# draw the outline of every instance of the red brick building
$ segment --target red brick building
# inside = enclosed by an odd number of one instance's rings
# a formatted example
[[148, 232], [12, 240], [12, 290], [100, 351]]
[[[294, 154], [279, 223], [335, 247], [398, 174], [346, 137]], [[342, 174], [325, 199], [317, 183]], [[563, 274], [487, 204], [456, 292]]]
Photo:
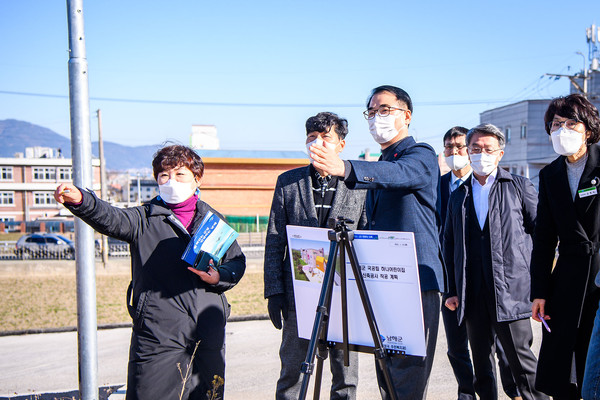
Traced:
[[216, 150], [196, 150], [205, 163], [205, 171], [201, 186], [201, 198], [221, 213], [225, 215], [242, 216], [268, 216], [277, 178], [281, 173], [294, 168], [308, 165], [308, 159], [305, 153], [298, 151], [238, 151]]

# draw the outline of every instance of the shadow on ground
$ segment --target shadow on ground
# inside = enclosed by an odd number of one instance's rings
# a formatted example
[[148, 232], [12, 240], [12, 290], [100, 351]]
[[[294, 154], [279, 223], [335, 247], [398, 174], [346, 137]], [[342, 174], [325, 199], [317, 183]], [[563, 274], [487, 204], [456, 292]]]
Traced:
[[[0, 397], [0, 400], [80, 400], [79, 393], [78, 389], [73, 391], [58, 393], [44, 393], [25, 395], [21, 395], [14, 397]], [[120, 388], [125, 385], [119, 385], [115, 386], [105, 386], [99, 388], [99, 400], [107, 400], [109, 396]]]

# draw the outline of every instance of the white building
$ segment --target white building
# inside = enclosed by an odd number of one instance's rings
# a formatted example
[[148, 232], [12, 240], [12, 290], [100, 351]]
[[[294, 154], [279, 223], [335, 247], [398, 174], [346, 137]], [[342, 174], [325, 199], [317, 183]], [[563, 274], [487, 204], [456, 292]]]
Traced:
[[218, 150], [220, 146], [219, 140], [217, 134], [217, 130], [216, 126], [212, 125], [192, 125], [192, 132], [190, 136], [190, 146], [194, 149], [214, 150]]

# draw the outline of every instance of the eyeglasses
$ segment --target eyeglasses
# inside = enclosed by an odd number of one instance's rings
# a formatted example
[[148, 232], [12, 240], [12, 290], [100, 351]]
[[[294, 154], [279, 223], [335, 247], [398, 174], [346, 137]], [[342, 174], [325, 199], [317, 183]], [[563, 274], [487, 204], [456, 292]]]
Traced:
[[480, 154], [483, 152], [489, 155], [491, 155], [501, 150], [500, 148], [496, 149], [482, 148], [474, 146], [468, 148], [469, 154]]
[[384, 117], [389, 115], [392, 111], [396, 110], [405, 111], [409, 111], [407, 110], [395, 107], [386, 106], [382, 106], [377, 110], [367, 110], [363, 112], [365, 119], [370, 120], [372, 119], [377, 115], [381, 116], [379, 117]]
[[445, 145], [444, 148], [446, 152], [453, 153], [455, 149], [459, 153], [463, 150], [467, 148], [467, 146], [465, 145]]
[[551, 132], [559, 129], [564, 123], [564, 126], [568, 129], [574, 129], [578, 123], [580, 123], [581, 122], [573, 119], [566, 119], [568, 120], [561, 121], [555, 120], [548, 122], [547, 126]]

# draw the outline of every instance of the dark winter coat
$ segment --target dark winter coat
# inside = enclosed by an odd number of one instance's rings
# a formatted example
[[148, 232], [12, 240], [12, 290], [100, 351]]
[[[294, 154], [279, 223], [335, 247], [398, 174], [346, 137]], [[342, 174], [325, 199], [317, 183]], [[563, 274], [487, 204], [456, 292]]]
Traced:
[[[225, 324], [231, 308], [222, 292], [233, 287], [242, 277], [245, 270], [245, 258], [236, 241], [227, 251], [219, 267], [220, 282], [214, 286], [207, 284], [187, 269], [188, 264], [180, 259], [190, 239], [190, 235], [175, 215], [157, 198], [142, 206], [124, 209], [113, 207], [87, 191], [81, 190], [84, 199], [80, 205], [66, 205], [71, 211], [99, 232], [130, 243], [132, 282], [127, 295], [128, 307], [133, 323], [128, 372], [127, 399], [178, 399], [182, 384], [178, 364], [184, 374], [197, 344], [197, 348], [193, 361], [193, 373], [187, 384], [184, 398], [205, 398], [215, 374], [224, 377]], [[209, 210], [218, 215], [210, 206], [199, 200], [191, 227], [195, 229]]]
[[413, 137], [409, 136], [382, 151], [382, 156], [378, 162], [352, 160], [347, 162], [351, 167], [344, 180], [350, 189], [370, 189], [367, 195], [366, 208], [369, 230], [414, 232], [421, 291], [445, 291], [445, 283], [439, 238], [440, 222], [438, 212], [438, 193], [440, 174], [436, 153], [431, 146], [425, 143], [416, 143]]
[[[584, 300], [597, 290], [594, 284], [594, 279], [600, 267], [600, 257], [598, 253], [600, 243], [600, 202], [597, 195], [582, 198], [577, 195], [573, 201], [568, 181], [564, 155], [559, 157], [540, 171], [539, 178], [540, 186], [537, 225], [535, 231], [531, 268], [532, 280], [531, 299], [545, 299], [545, 313], [552, 318], [547, 321], [552, 332], [543, 331], [543, 339], [539, 358], [536, 387], [549, 394], [562, 394], [570, 381], [572, 359], [578, 333]], [[588, 147], [588, 158], [578, 186], [578, 190], [598, 186], [600, 182], [600, 146], [595, 144]], [[553, 270], [558, 242], [559, 257]], [[594, 313], [590, 311], [587, 319], [593, 319]]]
[[[526, 178], [512, 174], [498, 167], [497, 175], [490, 190], [488, 220], [490, 239], [493, 281], [496, 303], [496, 317], [498, 322], [513, 321], [531, 316], [529, 267], [532, 247], [532, 238], [536, 216], [537, 193], [531, 182]], [[465, 314], [466, 294], [466, 248], [468, 228], [466, 218], [468, 211], [468, 200], [472, 195], [472, 182], [470, 178], [451, 194], [447, 213], [444, 236], [444, 256], [448, 272], [449, 288], [448, 297], [459, 296], [458, 322], [462, 323]]]

